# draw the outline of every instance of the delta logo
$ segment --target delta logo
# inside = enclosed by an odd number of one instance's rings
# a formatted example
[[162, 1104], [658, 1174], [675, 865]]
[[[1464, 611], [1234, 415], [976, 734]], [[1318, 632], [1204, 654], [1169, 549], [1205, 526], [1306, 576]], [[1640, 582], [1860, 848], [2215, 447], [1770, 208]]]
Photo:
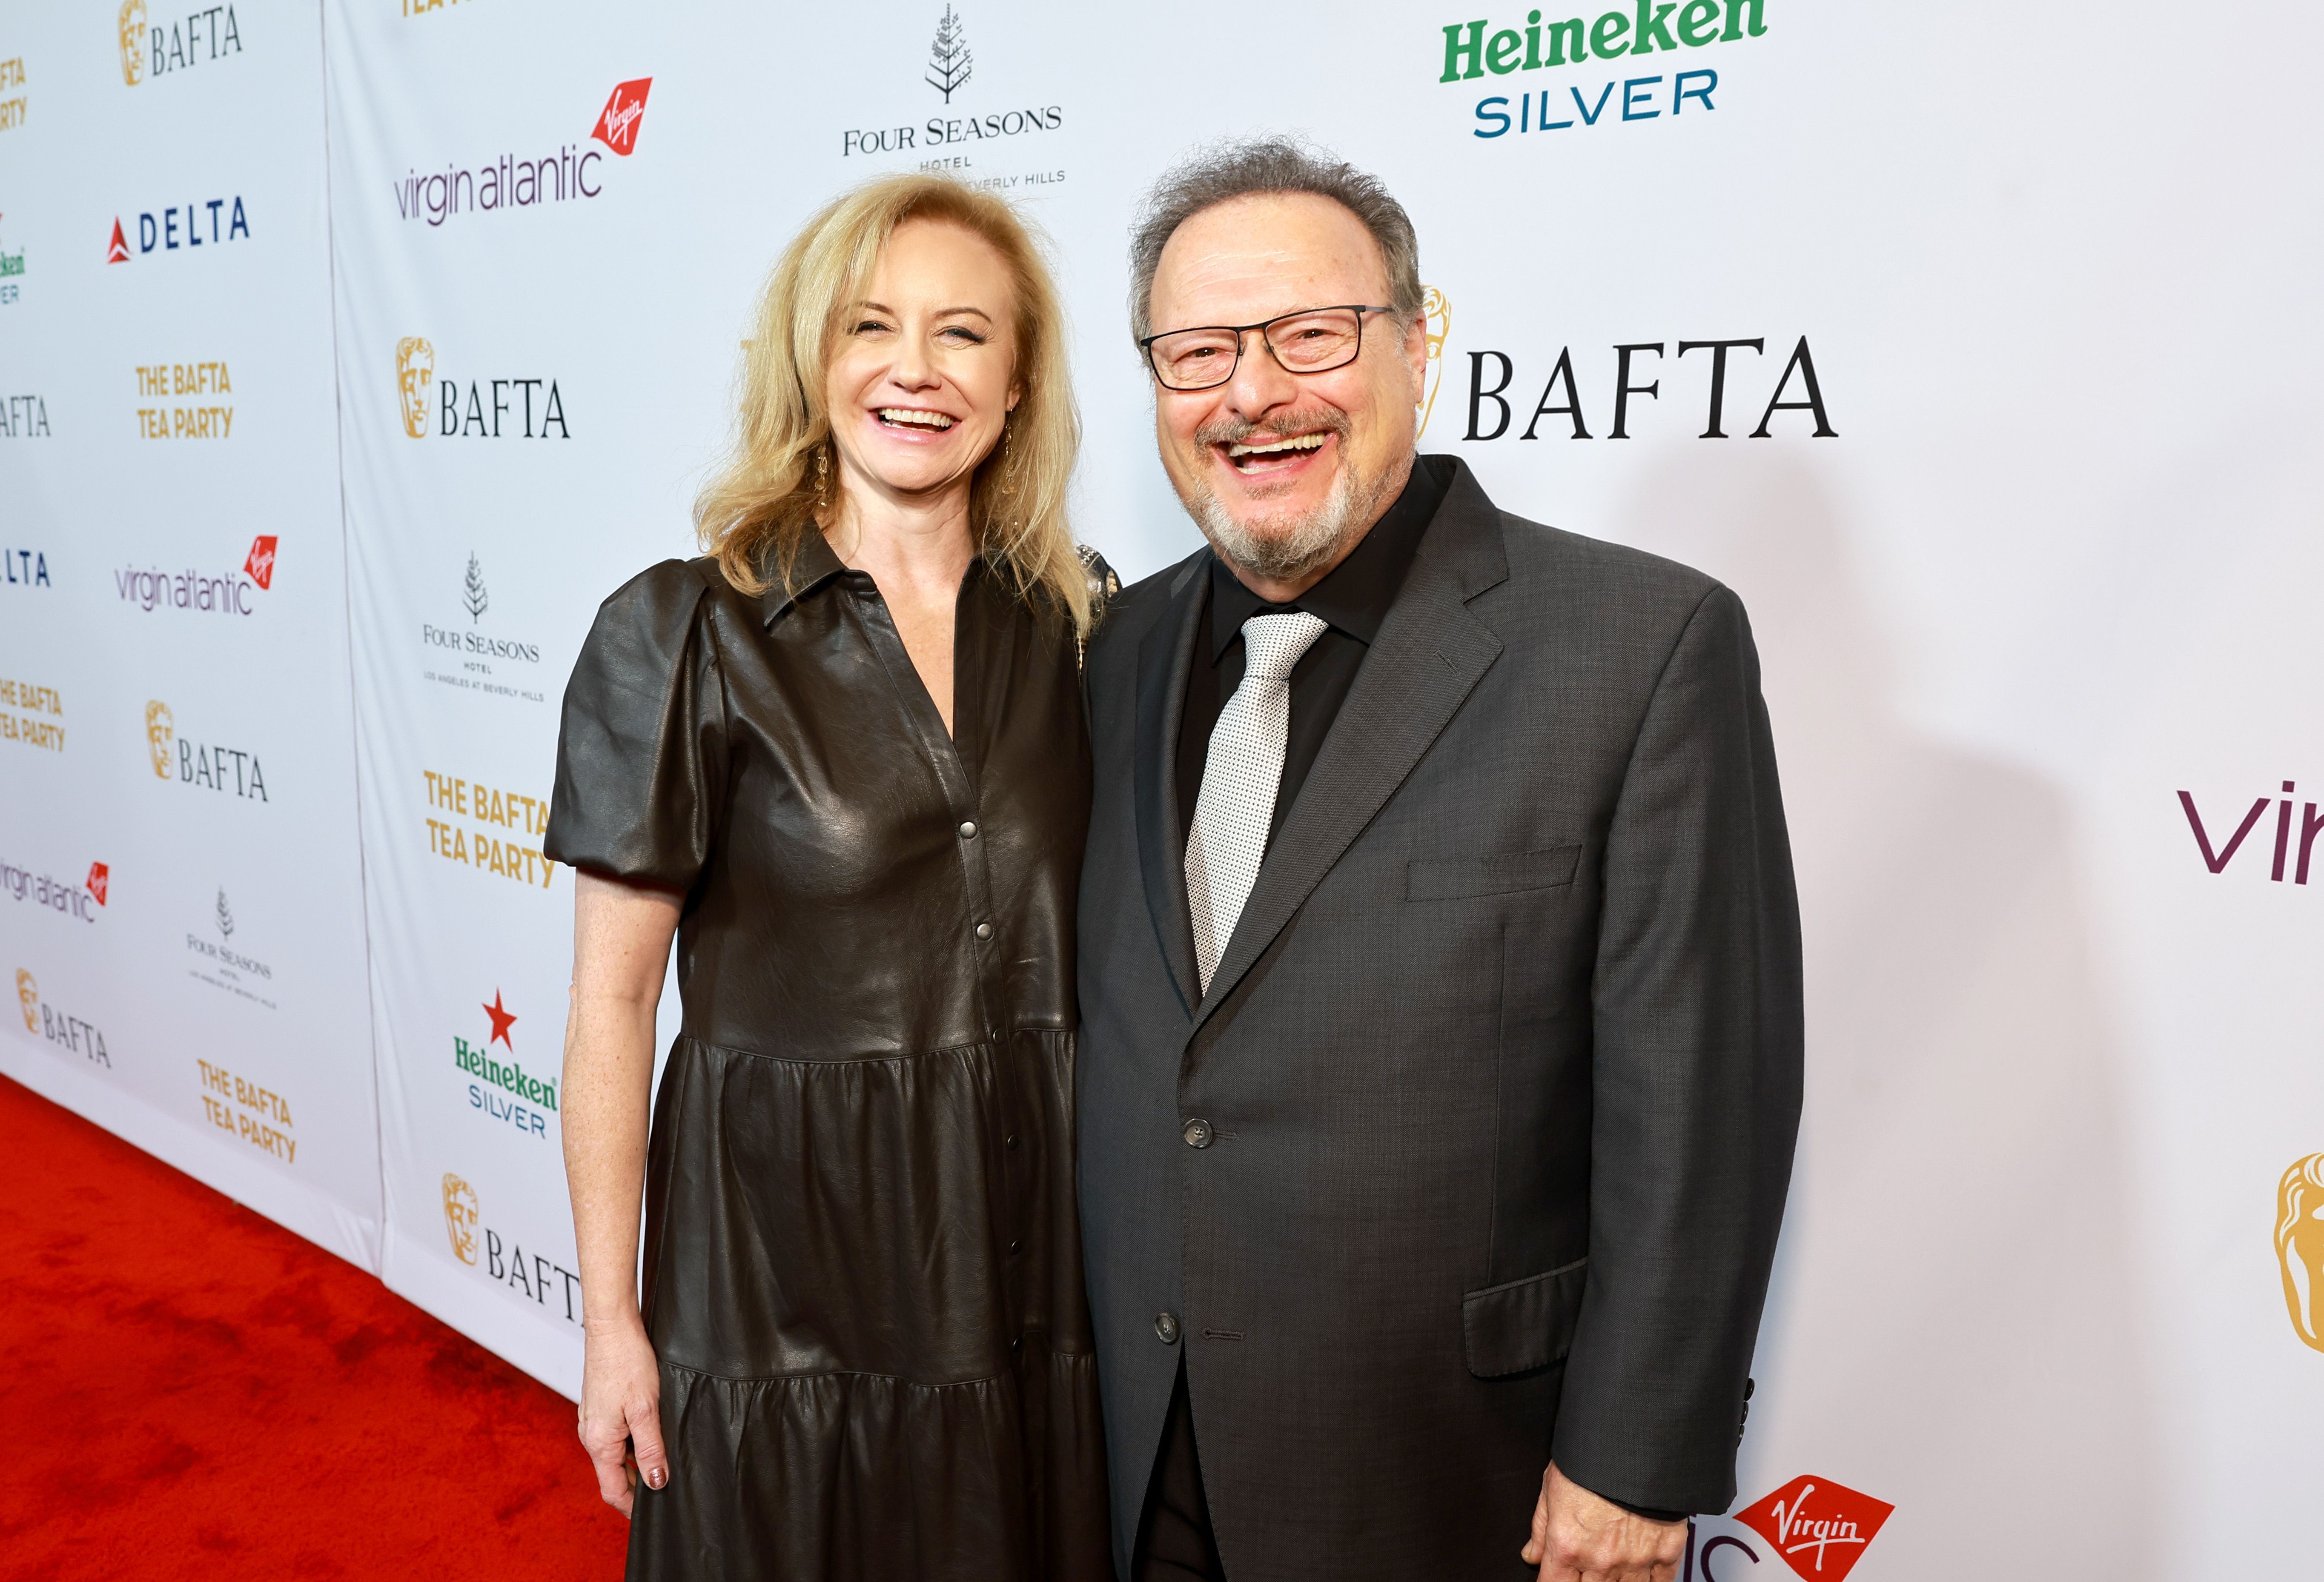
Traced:
[[437, 377], [435, 347], [425, 336], [402, 336], [396, 345], [395, 363], [400, 413], [405, 435], [415, 439], [428, 437], [431, 432], [445, 437], [527, 438], [571, 437], [557, 379], [550, 376], [508, 376], [469, 379], [464, 390], [459, 380]]
[[0, 575], [5, 575], [6, 585], [45, 588], [51, 585], [44, 552], [32, 549], [0, 548]]
[[208, 7], [190, 13], [181, 22], [171, 16], [161, 25], [149, 25], [147, 0], [124, 0], [117, 14], [116, 34], [124, 86], [137, 87], [150, 76], [156, 78], [242, 53], [236, 16], [231, 5]]
[[[1865, 1553], [1895, 1506], [1850, 1489], [1828, 1478], [1799, 1476], [1726, 1520], [1742, 1526], [1777, 1553], [1803, 1582], [1842, 1582]], [[1681, 1576], [1684, 1582], [1737, 1582], [1742, 1562], [1757, 1568], [1762, 1557], [1748, 1538], [1728, 1532], [1704, 1538], [1701, 1522], [1691, 1527]], [[1729, 1550], [1740, 1551], [1741, 1562], [1722, 1565], [1721, 1557]]]
[[[561, 1310], [567, 1321], [579, 1327], [583, 1320], [577, 1274], [547, 1258], [526, 1255], [521, 1246], [503, 1238], [496, 1229], [482, 1221], [480, 1197], [473, 1185], [456, 1173], [446, 1173], [441, 1181], [441, 1199], [450, 1250], [458, 1261], [531, 1300], [539, 1307], [552, 1313]], [[551, 1297], [561, 1298], [561, 1303], [552, 1303]]]
[[607, 152], [624, 160], [635, 152], [651, 78], [642, 78], [616, 83], [591, 133], [580, 143], [559, 143], [553, 151], [529, 157], [510, 151], [470, 166], [448, 161], [443, 170], [422, 175], [412, 166], [393, 185], [400, 217], [437, 228], [455, 215], [491, 213], [596, 198], [604, 193], [603, 174], [595, 170]]
[[94, 924], [106, 903], [110, 873], [104, 862], [92, 863], [87, 883], [78, 886], [65, 878], [26, 869], [0, 858], [0, 889], [20, 904], [29, 900], [35, 906], [88, 924]]
[[102, 1030], [81, 1017], [59, 1011], [42, 998], [35, 975], [21, 967], [14, 974], [21, 1009], [28, 1033], [39, 1035], [94, 1064], [112, 1068]]
[[[135, 254], [138, 258], [157, 251], [176, 252], [250, 239], [251, 230], [244, 198], [237, 195], [137, 213], [138, 243]], [[106, 263], [130, 262], [133, 257], [121, 217], [115, 217], [106, 248]]]
[[[519, 1017], [504, 1008], [501, 993], [496, 989], [494, 1000], [482, 1006], [491, 1028], [480, 1044], [473, 1045], [456, 1034], [453, 1039], [456, 1069], [473, 1079], [466, 1089], [470, 1108], [524, 1136], [546, 1140], [546, 1118], [558, 1110], [558, 1081], [526, 1073], [514, 1055], [511, 1029]], [[495, 1043], [509, 1051], [506, 1062], [493, 1056], [490, 1051]]]
[[254, 614], [260, 604], [254, 594], [270, 590], [277, 558], [278, 534], [256, 535], [238, 572], [231, 564], [212, 573], [190, 566], [173, 572], [156, 566], [139, 568], [131, 564], [115, 572], [117, 596], [122, 602], [147, 613], [167, 611], [245, 618]]
[[153, 699], [145, 705], [144, 714], [150, 764], [157, 778], [241, 799], [271, 802], [259, 756], [254, 750], [193, 740], [176, 733], [173, 712], [166, 703]]

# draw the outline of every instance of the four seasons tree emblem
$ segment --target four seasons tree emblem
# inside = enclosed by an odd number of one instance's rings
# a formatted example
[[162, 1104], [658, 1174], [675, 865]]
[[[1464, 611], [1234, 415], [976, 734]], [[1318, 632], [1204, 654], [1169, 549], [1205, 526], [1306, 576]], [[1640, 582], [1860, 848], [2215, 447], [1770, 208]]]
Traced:
[[948, 4], [934, 39], [929, 66], [931, 75], [923, 79], [940, 90], [948, 105], [951, 94], [967, 82], [973, 74], [973, 57], [966, 44], [961, 23]]
[[467, 565], [463, 598], [464, 606], [472, 617], [472, 623], [479, 619], [489, 606], [489, 595], [482, 576], [478, 558], [472, 553]]
[[230, 938], [235, 929], [234, 920], [229, 908], [226, 894], [222, 888], [217, 892], [216, 910], [216, 920], [222, 937]]

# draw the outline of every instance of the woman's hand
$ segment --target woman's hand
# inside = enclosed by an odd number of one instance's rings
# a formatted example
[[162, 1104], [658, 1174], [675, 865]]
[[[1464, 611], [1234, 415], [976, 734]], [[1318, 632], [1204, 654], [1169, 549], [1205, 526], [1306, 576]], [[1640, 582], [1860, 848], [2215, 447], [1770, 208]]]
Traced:
[[642, 1324], [632, 1316], [624, 1322], [586, 1331], [584, 1379], [577, 1432], [594, 1464], [603, 1498], [627, 1518], [632, 1514], [636, 1484], [641, 1475], [648, 1487], [659, 1490], [668, 1485], [668, 1462], [659, 1424], [659, 1377], [657, 1359]]

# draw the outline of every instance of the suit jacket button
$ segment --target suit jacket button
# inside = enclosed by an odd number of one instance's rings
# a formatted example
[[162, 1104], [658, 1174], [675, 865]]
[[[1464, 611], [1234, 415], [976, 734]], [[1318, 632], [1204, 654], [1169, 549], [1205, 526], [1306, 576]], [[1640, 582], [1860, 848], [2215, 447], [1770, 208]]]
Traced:
[[1211, 1145], [1214, 1133], [1211, 1123], [1201, 1118], [1194, 1118], [1185, 1121], [1182, 1133], [1184, 1140], [1188, 1146], [1199, 1149], [1205, 1148]]
[[1158, 1339], [1166, 1345], [1176, 1345], [1180, 1336], [1180, 1322], [1176, 1316], [1167, 1311], [1158, 1314], [1154, 1322], [1154, 1329]]

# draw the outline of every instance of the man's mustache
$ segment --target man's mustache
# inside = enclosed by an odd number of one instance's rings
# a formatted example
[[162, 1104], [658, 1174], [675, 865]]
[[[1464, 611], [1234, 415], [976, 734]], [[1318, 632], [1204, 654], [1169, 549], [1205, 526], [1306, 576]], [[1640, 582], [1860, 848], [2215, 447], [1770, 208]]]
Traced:
[[1199, 426], [1194, 436], [1195, 444], [1204, 447], [1245, 442], [1254, 434], [1264, 433], [1277, 439], [1326, 431], [1344, 440], [1351, 435], [1352, 426], [1346, 414], [1334, 409], [1319, 408], [1273, 415], [1259, 421], [1223, 416]]

